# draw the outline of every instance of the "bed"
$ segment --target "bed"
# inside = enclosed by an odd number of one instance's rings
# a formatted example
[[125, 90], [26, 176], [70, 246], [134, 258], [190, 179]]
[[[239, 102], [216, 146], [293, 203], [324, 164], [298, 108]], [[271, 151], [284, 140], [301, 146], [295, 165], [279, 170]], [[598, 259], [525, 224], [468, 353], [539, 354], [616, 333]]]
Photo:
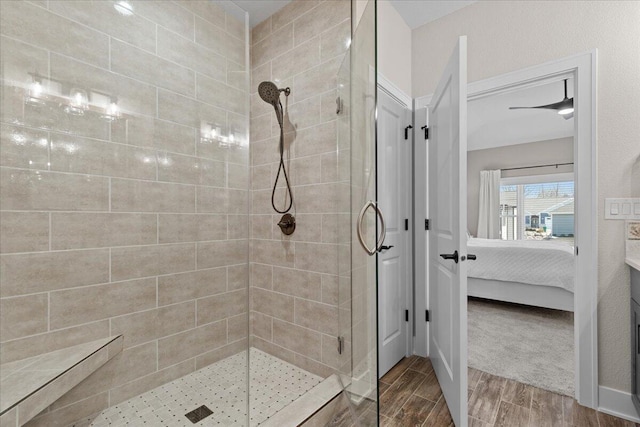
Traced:
[[468, 263], [468, 296], [509, 302], [569, 311], [574, 311], [575, 264], [573, 247], [567, 243], [550, 240], [523, 240], [507, 241], [495, 239], [470, 238], [468, 242], [468, 253], [477, 255], [477, 260]]

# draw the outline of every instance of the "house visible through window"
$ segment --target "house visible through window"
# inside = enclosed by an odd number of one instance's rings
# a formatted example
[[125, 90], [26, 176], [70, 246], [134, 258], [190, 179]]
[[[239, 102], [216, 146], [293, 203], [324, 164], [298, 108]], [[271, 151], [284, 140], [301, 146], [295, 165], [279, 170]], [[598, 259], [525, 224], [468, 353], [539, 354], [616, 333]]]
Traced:
[[574, 183], [572, 174], [558, 174], [527, 177], [505, 178], [501, 179], [500, 194], [501, 240], [529, 240], [560, 239], [573, 243], [574, 237]]

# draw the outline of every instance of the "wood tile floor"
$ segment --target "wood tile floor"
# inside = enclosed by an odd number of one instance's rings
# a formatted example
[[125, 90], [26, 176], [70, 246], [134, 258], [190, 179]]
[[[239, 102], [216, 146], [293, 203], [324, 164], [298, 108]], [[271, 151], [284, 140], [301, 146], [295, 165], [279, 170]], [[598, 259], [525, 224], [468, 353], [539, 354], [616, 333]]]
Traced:
[[[640, 427], [640, 425], [580, 406], [573, 398], [553, 393], [531, 386], [469, 368], [468, 374], [469, 390], [469, 427], [507, 426], [512, 427], [536, 427], [540, 426], [559, 427]], [[384, 427], [411, 427], [415, 426], [434, 427], [446, 427], [453, 426], [452, 420], [429, 359], [416, 356], [412, 356], [402, 360], [387, 373], [379, 382], [380, 394], [380, 425]]]

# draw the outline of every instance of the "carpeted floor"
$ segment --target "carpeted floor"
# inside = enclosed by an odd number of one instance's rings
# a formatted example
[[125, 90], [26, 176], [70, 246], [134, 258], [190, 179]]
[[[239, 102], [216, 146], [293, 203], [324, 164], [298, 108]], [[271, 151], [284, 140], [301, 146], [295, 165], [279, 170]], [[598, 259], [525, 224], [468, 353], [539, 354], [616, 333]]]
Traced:
[[468, 304], [468, 338], [469, 342], [468, 363], [470, 367], [496, 375], [569, 396], [574, 396], [574, 350], [573, 313], [541, 308], [470, 298]]

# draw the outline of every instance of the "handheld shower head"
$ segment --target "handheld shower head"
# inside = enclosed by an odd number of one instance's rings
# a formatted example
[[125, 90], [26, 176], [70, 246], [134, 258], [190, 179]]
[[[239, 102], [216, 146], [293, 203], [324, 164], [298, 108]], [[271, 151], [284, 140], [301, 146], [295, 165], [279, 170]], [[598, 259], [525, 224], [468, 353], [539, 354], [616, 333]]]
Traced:
[[268, 81], [264, 81], [259, 84], [258, 88], [258, 92], [260, 96], [264, 101], [273, 105], [277, 105], [279, 101], [280, 93], [280, 89], [272, 82]]
[[259, 84], [258, 88], [258, 92], [261, 98], [266, 102], [273, 105], [276, 111], [276, 116], [281, 127], [283, 124], [283, 115], [282, 106], [280, 102], [280, 92], [285, 92], [285, 95], [288, 96], [290, 92], [289, 88], [284, 89], [280, 89], [272, 82], [268, 81], [264, 81]]

